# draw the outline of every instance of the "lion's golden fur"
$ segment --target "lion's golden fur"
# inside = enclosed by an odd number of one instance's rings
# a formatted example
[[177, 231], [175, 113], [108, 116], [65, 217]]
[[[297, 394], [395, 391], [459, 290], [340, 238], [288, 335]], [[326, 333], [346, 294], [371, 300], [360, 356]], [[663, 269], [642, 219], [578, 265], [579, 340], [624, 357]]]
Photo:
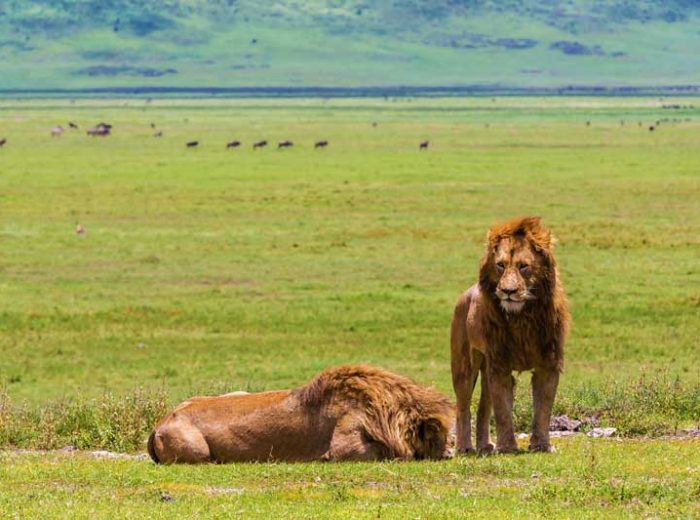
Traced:
[[537, 217], [519, 217], [493, 226], [488, 232], [485, 252], [480, 263], [478, 282], [460, 297], [454, 312], [452, 326], [452, 364], [453, 384], [457, 397], [457, 446], [459, 451], [472, 451], [469, 403], [478, 372], [482, 373], [482, 400], [477, 418], [477, 450], [490, 450], [488, 423], [492, 401], [496, 419], [498, 438], [497, 447], [504, 451], [516, 450], [512, 426], [513, 379], [510, 372], [533, 370], [533, 390], [535, 394], [535, 408], [531, 449], [549, 451], [548, 420], [564, 358], [563, 349], [570, 322], [567, 300], [560, 280], [554, 253], [554, 238]]
[[450, 401], [435, 390], [418, 385], [406, 378], [382, 369], [363, 365], [347, 365], [325, 370], [304, 387], [285, 391], [193, 398], [181, 404], [157, 424], [149, 439], [149, 453], [156, 462], [222, 462], [278, 460], [294, 461], [313, 460], [355, 460], [440, 458], [444, 455], [453, 412]]

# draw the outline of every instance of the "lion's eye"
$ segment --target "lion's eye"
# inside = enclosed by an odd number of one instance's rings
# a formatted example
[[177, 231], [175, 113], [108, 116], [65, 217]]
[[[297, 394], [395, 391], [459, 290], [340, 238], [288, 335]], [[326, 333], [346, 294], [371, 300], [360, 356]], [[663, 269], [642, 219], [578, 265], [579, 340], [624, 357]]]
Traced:
[[528, 271], [530, 266], [527, 264], [520, 264], [519, 269], [521, 273], [523, 273]]
[[499, 272], [503, 272], [505, 267], [504, 263], [502, 262], [497, 262], [496, 265]]

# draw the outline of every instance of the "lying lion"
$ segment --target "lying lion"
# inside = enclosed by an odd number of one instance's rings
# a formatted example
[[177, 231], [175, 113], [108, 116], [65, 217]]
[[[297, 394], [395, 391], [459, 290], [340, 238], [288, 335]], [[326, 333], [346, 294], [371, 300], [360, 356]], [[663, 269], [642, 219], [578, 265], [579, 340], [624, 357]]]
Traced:
[[408, 379], [379, 368], [359, 365], [349, 365], [325, 370], [305, 386], [297, 389], [246, 394], [241, 392], [212, 397], [194, 397], [180, 404], [158, 423], [148, 439], [148, 452], [156, 463], [186, 463], [254, 461], [281, 461], [409, 459], [440, 458], [444, 456], [453, 410], [449, 400], [435, 390], [417, 385]]

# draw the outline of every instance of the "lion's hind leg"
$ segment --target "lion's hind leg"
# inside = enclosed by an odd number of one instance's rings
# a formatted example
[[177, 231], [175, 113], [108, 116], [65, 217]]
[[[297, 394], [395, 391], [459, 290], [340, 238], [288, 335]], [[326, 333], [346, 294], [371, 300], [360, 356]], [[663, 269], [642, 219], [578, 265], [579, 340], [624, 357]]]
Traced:
[[451, 328], [451, 363], [452, 381], [457, 403], [456, 410], [456, 454], [473, 453], [474, 451], [471, 428], [471, 403], [473, 391], [478, 373], [478, 367], [475, 368], [470, 357], [470, 347], [466, 327], [471, 298], [469, 290], [460, 297], [454, 310]]
[[195, 426], [186, 417], [173, 417], [170, 421], [157, 427], [153, 434], [153, 449], [159, 462], [164, 464], [179, 463], [203, 463], [212, 461], [212, 455], [208, 444], [200, 429]]
[[477, 412], [476, 433], [477, 454], [488, 454], [493, 452], [495, 448], [490, 438], [490, 420], [492, 408], [492, 402], [488, 384], [488, 380], [484, 357], [479, 351], [474, 351], [474, 357], [481, 357], [479, 362], [481, 375], [481, 393]]

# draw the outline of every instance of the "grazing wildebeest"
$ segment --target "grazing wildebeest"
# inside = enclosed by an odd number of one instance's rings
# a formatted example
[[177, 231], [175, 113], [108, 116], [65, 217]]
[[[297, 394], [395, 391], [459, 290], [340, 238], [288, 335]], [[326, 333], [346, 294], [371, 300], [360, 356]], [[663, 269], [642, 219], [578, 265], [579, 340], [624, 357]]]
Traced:
[[162, 131], [158, 131], [153, 134], [154, 137], [161, 137], [163, 136], [163, 132]]
[[372, 127], [377, 127], [378, 125], [379, 124], [375, 121], [376, 122], [372, 122]]
[[427, 150], [429, 146], [429, 141], [427, 140], [423, 141], [419, 144], [419, 150]]
[[54, 137], [60, 137], [64, 131], [63, 127], [59, 125], [51, 129], [51, 136]]
[[186, 147], [189, 148], [194, 148], [198, 146], [199, 142], [197, 141], [190, 141], [186, 143]]
[[590, 121], [586, 121], [586, 126], [590, 126], [591, 124], [591, 122]]
[[241, 142], [237, 140], [233, 140], [229, 142], [228, 142], [226, 146], [226, 149], [236, 148], [240, 146], [241, 144]]
[[292, 147], [294, 143], [288, 140], [278, 141], [278, 149], [283, 148], [285, 148]]
[[152, 129], [155, 129], [156, 126], [155, 123], [151, 122], [150, 125]]
[[69, 128], [74, 129], [78, 129], [78, 125], [73, 122], [69, 122], [68, 124]]
[[0, 138], [0, 147], [2, 147], [6, 144], [7, 140], [6, 138], [2, 138], [1, 140]]
[[253, 149], [263, 148], [263, 147], [267, 146], [268, 142], [265, 140], [260, 140], [262, 141], [255, 142], [253, 145]]
[[326, 140], [320, 140], [322, 141], [317, 141], [314, 146], [315, 149], [322, 148], [324, 148], [328, 146], [328, 141]]
[[86, 134], [93, 137], [98, 136], [107, 136], [111, 133], [109, 128], [107, 127], [100, 126], [92, 128], [91, 128], [87, 130]]
[[652, 126], [649, 126], [648, 130], [651, 132], [653, 132], [655, 130], [655, 126], [654, 125], [650, 125]]
[[111, 130], [113, 126], [113, 125], [107, 123], [101, 122], [96, 125], [96, 128], [105, 128], [109, 130]]

